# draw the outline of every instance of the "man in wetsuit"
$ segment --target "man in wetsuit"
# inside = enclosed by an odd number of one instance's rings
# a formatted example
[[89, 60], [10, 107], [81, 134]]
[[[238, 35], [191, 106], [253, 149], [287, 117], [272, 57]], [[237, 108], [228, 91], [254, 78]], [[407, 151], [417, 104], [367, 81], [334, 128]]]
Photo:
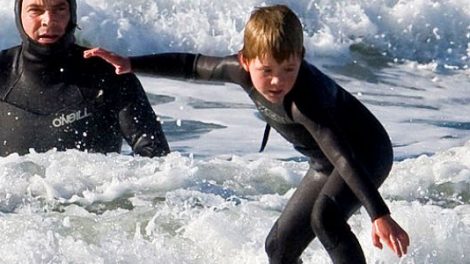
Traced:
[[31, 148], [38, 152], [44, 152], [54, 148], [58, 150], [75, 149], [104, 153], [121, 151], [123, 137], [132, 148], [135, 154], [152, 157], [166, 155], [169, 151], [169, 147], [161, 127], [139, 81], [134, 74], [115, 75], [112, 66], [98, 59], [88, 60], [83, 59], [84, 48], [75, 44], [74, 33], [77, 21], [75, 0], [15, 0], [15, 11], [17, 26], [22, 38], [21, 45], [0, 52], [0, 156], [6, 156], [12, 153], [27, 154]]
[[100, 56], [115, 66], [118, 73], [135, 71], [170, 77], [181, 77], [237, 83], [247, 92], [268, 124], [275, 129], [299, 151], [310, 158], [310, 168], [268, 235], [266, 247], [270, 263], [298, 263], [304, 250], [316, 236], [328, 252], [334, 263], [360, 264], [366, 262], [361, 246], [346, 221], [361, 205], [365, 207], [373, 223], [372, 234], [373, 244], [381, 249], [383, 241], [400, 257], [406, 253], [409, 242], [408, 234], [391, 218], [389, 209], [377, 190], [389, 173], [394, 159], [390, 139], [382, 125], [363, 104], [315, 67], [302, 59], [304, 54], [302, 26], [296, 15], [286, 6], [278, 5], [256, 9], [245, 26], [244, 46], [238, 55], [223, 57], [213, 57], [191, 54], [161, 54], [130, 58], [124, 58], [100, 49], [95, 49], [85, 52], [85, 57]]

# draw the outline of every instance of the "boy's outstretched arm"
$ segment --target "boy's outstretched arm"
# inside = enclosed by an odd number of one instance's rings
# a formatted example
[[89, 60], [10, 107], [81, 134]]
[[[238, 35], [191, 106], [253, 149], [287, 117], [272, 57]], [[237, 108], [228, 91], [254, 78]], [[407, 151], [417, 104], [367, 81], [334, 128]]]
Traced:
[[115, 70], [116, 74], [124, 74], [129, 73], [132, 71], [131, 67], [131, 63], [129, 58], [118, 55], [108, 51], [101, 48], [95, 48], [84, 51], [84, 58], [99, 57], [111, 64], [115, 67]]
[[133, 72], [137, 73], [170, 78], [181, 79], [192, 79], [196, 78], [195, 73], [195, 65], [198, 55], [190, 53], [156, 53], [142, 56], [124, 57], [103, 49], [101, 48], [95, 48], [84, 51], [83, 57], [85, 58], [99, 57], [114, 66], [116, 74], [123, 74]]
[[240, 66], [237, 54], [228, 55], [224, 57], [210, 56], [200, 54], [175, 52], [165, 53], [155, 53], [147, 55], [127, 57], [121, 56], [101, 48], [95, 48], [84, 51], [84, 58], [99, 57], [114, 66], [116, 74], [123, 74], [131, 72], [173, 79], [211, 81], [219, 83], [222, 82], [229, 82], [241, 85], [244, 88], [251, 89], [251, 82], [249, 74]]

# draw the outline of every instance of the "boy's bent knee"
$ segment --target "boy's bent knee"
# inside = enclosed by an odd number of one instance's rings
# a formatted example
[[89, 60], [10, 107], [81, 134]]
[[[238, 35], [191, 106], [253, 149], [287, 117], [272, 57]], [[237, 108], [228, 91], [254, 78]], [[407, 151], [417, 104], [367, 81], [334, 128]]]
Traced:
[[269, 259], [274, 258], [275, 258], [275, 256], [278, 251], [278, 247], [277, 245], [278, 241], [277, 237], [278, 229], [278, 223], [276, 222], [272, 228], [265, 242], [265, 250], [269, 258]]
[[265, 242], [265, 250], [268, 256], [270, 264], [293, 264], [302, 263], [302, 262], [297, 255], [295, 250], [287, 250], [286, 248], [285, 241], [279, 237], [278, 223], [276, 222], [270, 232]]
[[325, 195], [320, 195], [315, 203], [312, 211], [311, 220], [311, 225], [314, 232], [317, 236], [323, 245], [327, 250], [334, 248], [338, 245], [340, 237], [344, 234], [351, 231], [350, 229], [343, 214], [339, 209], [335, 202], [332, 199]]

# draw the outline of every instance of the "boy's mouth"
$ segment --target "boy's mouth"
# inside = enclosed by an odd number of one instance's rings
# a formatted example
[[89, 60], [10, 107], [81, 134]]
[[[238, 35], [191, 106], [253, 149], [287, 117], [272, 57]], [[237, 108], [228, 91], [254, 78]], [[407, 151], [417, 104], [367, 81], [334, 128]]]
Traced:
[[269, 93], [273, 95], [278, 95], [282, 94], [282, 90], [269, 90]]

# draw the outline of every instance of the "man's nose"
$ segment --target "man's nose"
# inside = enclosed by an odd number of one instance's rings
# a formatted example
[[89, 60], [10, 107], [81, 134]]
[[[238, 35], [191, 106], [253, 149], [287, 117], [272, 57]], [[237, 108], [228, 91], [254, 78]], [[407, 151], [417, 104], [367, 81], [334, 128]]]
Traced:
[[41, 25], [44, 26], [48, 26], [54, 19], [54, 13], [48, 10], [47, 10], [42, 14], [41, 19]]

